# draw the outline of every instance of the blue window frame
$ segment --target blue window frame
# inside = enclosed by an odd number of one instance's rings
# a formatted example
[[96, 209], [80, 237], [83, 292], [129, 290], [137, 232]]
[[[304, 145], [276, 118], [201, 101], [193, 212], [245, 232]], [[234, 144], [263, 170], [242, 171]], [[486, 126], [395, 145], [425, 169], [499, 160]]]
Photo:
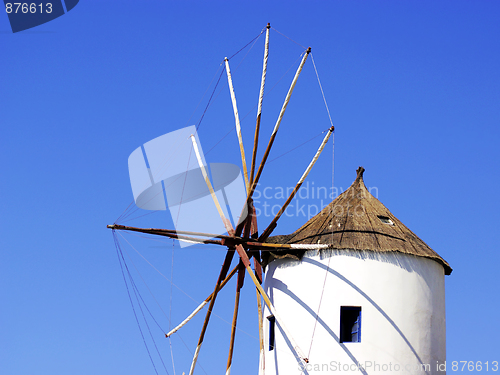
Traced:
[[340, 335], [339, 340], [341, 343], [350, 342], [361, 342], [361, 307], [351, 306], [341, 306], [340, 317]]

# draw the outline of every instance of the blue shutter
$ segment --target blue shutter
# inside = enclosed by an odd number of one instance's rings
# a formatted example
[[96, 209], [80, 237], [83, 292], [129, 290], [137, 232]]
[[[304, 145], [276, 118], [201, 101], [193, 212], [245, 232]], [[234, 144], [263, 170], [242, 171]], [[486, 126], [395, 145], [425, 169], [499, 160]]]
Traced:
[[356, 320], [353, 325], [351, 333], [352, 337], [351, 338], [351, 342], [358, 342], [362, 341], [360, 339], [361, 330], [360, 332], [361, 319], [360, 312]]

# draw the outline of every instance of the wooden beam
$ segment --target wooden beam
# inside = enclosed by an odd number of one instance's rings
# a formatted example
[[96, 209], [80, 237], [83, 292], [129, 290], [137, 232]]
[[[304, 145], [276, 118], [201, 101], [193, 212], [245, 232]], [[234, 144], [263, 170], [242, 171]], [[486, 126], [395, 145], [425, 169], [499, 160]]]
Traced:
[[258, 183], [272, 146], [277, 133], [289, 102], [295, 86], [300, 74], [309, 54], [311, 53], [311, 48], [309, 47], [303, 57], [294, 77], [284, 102], [267, 146], [262, 160], [260, 164], [251, 188], [250, 192], [249, 197], [251, 197]]
[[291, 343], [292, 347], [299, 359], [307, 363], [309, 362], [308, 358], [304, 355], [302, 351], [286, 327], [283, 321], [272, 304], [269, 298], [260, 284], [250, 266], [250, 262], [248, 257], [242, 245], [237, 245], [236, 250], [256, 287], [263, 298], [266, 304], [278, 323], [282, 329], [285, 335]]
[[226, 369], [226, 375], [230, 374], [233, 355], [235, 338], [236, 330], [237, 319], [239, 307], [240, 293], [243, 285], [245, 273], [245, 267], [240, 259], [238, 266], [238, 280], [236, 289], [235, 304], [233, 313], [233, 317], [231, 331], [230, 345], [227, 364]]
[[[289, 89], [272, 133], [255, 177], [249, 191], [247, 199], [247, 206], [256, 188], [266, 162], [278, 131], [295, 86], [297, 82], [299, 76], [307, 59], [307, 58], [311, 51], [310, 46], [306, 51], [296, 72]], [[235, 232], [238, 237], [240, 235], [243, 228], [241, 224], [236, 228]]]
[[214, 190], [209, 178], [205, 167], [202, 161], [200, 152], [194, 135], [191, 135], [191, 138], [196, 157], [203, 176], [207, 186], [209, 190], [220, 217], [223, 223], [227, 230], [229, 235], [233, 235], [233, 231], [227, 228], [233, 228], [229, 220], [225, 218], [225, 216], [217, 197]]
[[[258, 289], [268, 307], [285, 334], [292, 345], [293, 349], [299, 358], [306, 363], [309, 362], [289, 332], [284, 323], [276, 311], [269, 298], [260, 284], [250, 266], [249, 258], [245, 250], [241, 244], [237, 244], [235, 247], [240, 257], [252, 280]], [[222, 270], [217, 283], [204, 324], [194, 356], [189, 375], [193, 374], [194, 370], [206, 329], [213, 305], [217, 296], [218, 286], [226, 274], [229, 266], [226, 262], [231, 262], [234, 251], [229, 250], [226, 255]], [[214, 191], [204, 166], [194, 136], [191, 136], [197, 159], [210, 192], [229, 235], [234, 235], [234, 230], [231, 224], [225, 217]], [[247, 201], [248, 203], [252, 197], [248, 196]], [[308, 53], [311, 51], [309, 47]], [[303, 58], [303, 63], [306, 61]], [[226, 273], [223, 273], [224, 269]]]
[[[260, 349], [259, 353], [259, 375], [265, 375], [264, 341], [263, 324], [263, 317], [261, 297], [260, 293], [258, 288], [256, 286], [257, 308], [258, 316], [259, 338], [259, 345]], [[254, 260], [254, 265], [255, 273], [261, 285], [263, 281], [263, 272], [261, 264], [261, 258], [260, 249], [257, 249], [250, 252], [253, 256]], [[258, 237], [258, 226], [256, 212], [255, 208], [253, 205], [253, 200], [250, 201], [251, 211], [250, 235], [253, 239]], [[270, 24], [267, 25], [270, 27]]]
[[[192, 236], [196, 236], [212, 238], [217, 238], [236, 241], [245, 241], [245, 239], [240, 237], [221, 235], [211, 233], [176, 230], [165, 229], [155, 228], [144, 228], [134, 227], [115, 224], [111, 225], [107, 225], [107, 228], [115, 230], [121, 230], [132, 231], [150, 234], [167, 236], [174, 235], [180, 235], [184, 234]], [[220, 241], [216, 243], [220, 245]]]
[[259, 349], [260, 354], [259, 363], [259, 375], [264, 375], [265, 369], [264, 343], [263, 324], [263, 316], [261, 298], [258, 288], [256, 288], [256, 292], [258, 309], [258, 314], [259, 336], [259, 343], [260, 351]]
[[[165, 337], [169, 337], [170, 336], [176, 332], [186, 324], [209, 302], [210, 302], [214, 294], [213, 293], [203, 301], [186, 319], [173, 329], [165, 335]], [[218, 291], [220, 291], [234, 275], [238, 269], [238, 266], [235, 266], [233, 269], [220, 285]]]
[[240, 150], [241, 157], [242, 161], [242, 167], [244, 176], [245, 186], [248, 195], [249, 187], [248, 172], [246, 163], [246, 159], [241, 131], [240, 121], [237, 106], [235, 94], [229, 65], [229, 61], [226, 56], [225, 61], [226, 70], [233, 108], [234, 115], [235, 117], [236, 129]]
[[257, 151], [261, 117], [265, 83], [267, 71], [267, 66], [269, 51], [269, 43], [270, 23], [268, 23], [266, 33], [265, 47], [263, 65], [261, 81], [261, 85], [259, 95], [258, 108], [257, 112], [256, 125], [254, 139], [254, 144], [253, 148], [251, 165], [250, 180], [250, 185], [254, 184], [253, 183]]
[[206, 315], [203, 325], [195, 352], [193, 358], [190, 370], [189, 375], [193, 375], [196, 364], [201, 346], [203, 342], [205, 334], [211, 315], [214, 304], [223, 279], [226, 277], [228, 270], [235, 252], [233, 251], [228, 251], [227, 253], [218, 278], [214, 291], [212, 294], [212, 298], [208, 309]]
[[259, 238], [259, 241], [262, 242], [266, 240], [272, 232], [276, 226], [276, 224], [279, 219], [285, 211], [291, 201], [294, 197], [298, 191], [314, 165], [318, 159], [330, 137], [334, 130], [333, 125], [328, 131], [316, 153], [306, 170], [301, 177], [293, 190], [287, 200], [284, 204], [271, 222]]
[[324, 249], [330, 246], [326, 244], [284, 244], [259, 242], [255, 239], [227, 236], [220, 236], [225, 242], [217, 240], [204, 240], [193, 237], [174, 235], [175, 231], [161, 229], [147, 228], [127, 227], [119, 225], [108, 225], [108, 228], [116, 230], [124, 230], [133, 231], [155, 235], [165, 236], [171, 238], [194, 242], [200, 243], [221, 245], [226, 246], [230, 245], [241, 244], [251, 249], [249, 254], [253, 254], [253, 251], [257, 250], [296, 249], [305, 249], [309, 250], [316, 249]]

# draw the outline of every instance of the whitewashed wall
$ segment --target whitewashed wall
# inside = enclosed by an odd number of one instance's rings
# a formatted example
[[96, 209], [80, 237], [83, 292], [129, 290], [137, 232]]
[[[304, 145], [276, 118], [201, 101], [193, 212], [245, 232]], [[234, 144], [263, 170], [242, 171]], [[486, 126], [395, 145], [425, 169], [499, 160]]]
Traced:
[[[308, 368], [303, 373], [295, 356], [277, 324], [275, 348], [272, 352], [268, 350], [269, 321], [265, 318], [270, 315], [269, 309], [264, 311], [265, 355], [265, 375], [358, 373], [369, 374], [446, 374], [435, 366], [445, 361], [446, 353], [444, 269], [440, 264], [430, 259], [397, 253], [383, 253], [352, 251], [332, 251], [327, 253], [308, 252], [301, 261], [286, 259], [273, 261], [268, 265], [265, 282], [265, 289], [285, 324], [302, 350], [309, 358]], [[362, 306], [361, 343], [339, 343], [340, 327], [340, 306]], [[322, 298], [317, 321], [316, 316]]]

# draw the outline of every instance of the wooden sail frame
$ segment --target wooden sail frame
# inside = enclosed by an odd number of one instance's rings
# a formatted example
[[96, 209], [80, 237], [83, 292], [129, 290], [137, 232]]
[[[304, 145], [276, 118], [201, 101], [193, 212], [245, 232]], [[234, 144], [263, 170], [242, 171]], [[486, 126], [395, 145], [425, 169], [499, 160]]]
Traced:
[[[185, 320], [164, 336], [169, 337], [180, 329], [208, 304], [209, 304], [191, 365], [189, 375], [194, 373], [198, 357], [218, 293], [236, 273], [238, 274], [228, 358], [226, 368], [226, 375], [230, 374], [233, 355], [240, 296], [246, 269], [256, 288], [259, 323], [259, 332], [260, 354], [259, 373], [264, 374], [265, 365], [263, 361], [264, 355], [263, 322], [261, 298], [263, 299], [289, 341], [299, 360], [308, 363], [308, 359], [294, 340], [262, 287], [262, 271], [260, 252], [279, 249], [326, 249], [329, 245], [320, 244], [314, 245], [269, 243], [265, 242], [275, 228], [278, 221], [299, 189], [319, 157], [334, 130], [333, 125], [328, 131], [312, 160], [278, 213], [260, 236], [258, 236], [257, 223], [252, 197], [261, 176], [295, 86], [307, 59], [311, 51], [310, 47], [306, 50], [298, 67], [288, 91], [261, 161], [256, 172], [256, 159], [269, 50], [269, 37], [270, 23], [266, 28], [266, 36], [263, 66], [250, 171], [248, 173], [234, 89], [228, 59], [224, 60], [226, 68], [242, 162], [247, 197], [243, 211], [248, 210], [249, 216], [235, 228], [225, 216], [205, 169], [195, 137], [191, 136], [194, 151], [205, 181], [228, 235], [218, 235], [209, 233], [171, 230], [155, 228], [140, 228], [115, 224], [106, 226], [113, 230], [123, 230], [163, 236], [181, 241], [205, 244], [212, 244], [227, 247], [226, 255], [213, 291]], [[236, 252], [240, 258], [238, 264], [229, 273], [229, 268]], [[250, 258], [254, 258], [254, 271], [250, 265]]]

